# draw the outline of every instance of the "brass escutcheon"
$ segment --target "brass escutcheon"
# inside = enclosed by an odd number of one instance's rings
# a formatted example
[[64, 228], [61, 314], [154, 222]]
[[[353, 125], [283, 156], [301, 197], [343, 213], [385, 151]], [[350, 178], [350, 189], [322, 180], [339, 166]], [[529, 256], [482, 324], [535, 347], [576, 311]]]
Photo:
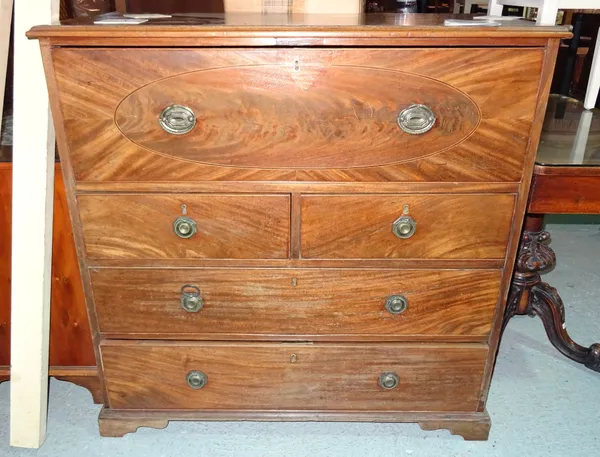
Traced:
[[379, 386], [384, 389], [389, 390], [396, 388], [399, 384], [399, 378], [397, 374], [393, 372], [386, 372], [381, 374], [378, 381]]

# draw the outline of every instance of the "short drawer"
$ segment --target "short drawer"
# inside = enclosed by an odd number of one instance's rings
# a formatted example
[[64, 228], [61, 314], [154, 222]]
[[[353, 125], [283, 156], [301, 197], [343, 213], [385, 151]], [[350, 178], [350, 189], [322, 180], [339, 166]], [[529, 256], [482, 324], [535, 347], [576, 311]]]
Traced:
[[163, 195], [129, 194], [125, 195], [85, 195], [77, 197], [79, 206], [87, 255], [91, 259], [194, 259], [199, 258], [242, 259], [274, 259], [287, 258], [289, 250], [290, 202], [289, 195], [267, 195], [185, 194]]
[[410, 344], [301, 344], [251, 343], [128, 342], [108, 339], [100, 346], [110, 409], [197, 409], [240, 410], [249, 409], [312, 410], [460, 411], [476, 411], [480, 399], [480, 389], [488, 348], [482, 344], [422, 345]]
[[391, 195], [387, 196], [367, 195], [319, 195], [302, 197], [301, 254], [303, 258], [358, 259], [364, 258], [441, 259], [504, 259], [509, 237], [515, 202], [515, 196], [511, 194], [453, 195], [435, 195]]
[[377, 339], [445, 338], [455, 340], [484, 340], [490, 331], [499, 292], [501, 271], [403, 270], [240, 269], [91, 269], [91, 277], [100, 331], [108, 337], [128, 335], [137, 338], [227, 339], [258, 338], [297, 339], [352, 339], [358, 337]]

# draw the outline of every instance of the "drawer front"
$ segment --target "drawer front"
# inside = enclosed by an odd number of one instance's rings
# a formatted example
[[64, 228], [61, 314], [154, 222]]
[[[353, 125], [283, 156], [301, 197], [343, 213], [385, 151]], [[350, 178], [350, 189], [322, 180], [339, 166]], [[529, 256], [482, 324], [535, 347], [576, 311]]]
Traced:
[[265, 338], [296, 339], [328, 338], [349, 339], [359, 337], [408, 339], [412, 337], [451, 337], [455, 339], [482, 340], [489, 334], [500, 287], [501, 271], [354, 270], [284, 269], [221, 269], [217, 270], [189, 269], [158, 270], [154, 269], [92, 269], [91, 275], [100, 331], [109, 337], [114, 334], [142, 334], [147, 338], [221, 339], [261, 337]]
[[252, 259], [257, 258], [274, 259], [287, 258], [289, 249], [290, 202], [288, 195], [197, 195], [191, 194], [155, 195], [86, 195], [78, 197], [78, 201], [87, 256], [91, 259], [194, 259], [205, 258], [236, 259]]
[[[433, 411], [475, 411], [479, 403], [480, 389], [488, 348], [484, 345], [432, 345], [384, 344], [374, 345], [243, 343], [196, 343], [124, 342], [118, 341], [105, 341], [100, 348], [110, 407], [114, 409], [241, 409]], [[388, 373], [381, 381], [393, 387], [395, 373], [398, 386], [388, 389], [379, 386], [379, 378]]]
[[[414, 49], [93, 49], [61, 48], [52, 51], [62, 112], [77, 181], [172, 181], [223, 180], [380, 181], [519, 182], [536, 104], [544, 50], [519, 48]], [[414, 105], [424, 105], [428, 110], [410, 108]], [[81, 71], [71, 72], [74, 64]]]
[[[415, 74], [409, 76], [402, 72], [359, 66], [328, 66], [326, 62], [308, 60], [296, 72], [284, 62], [260, 65], [218, 68], [188, 73], [160, 80], [141, 88], [127, 96], [116, 109], [115, 120], [118, 127], [126, 137], [145, 148], [194, 161], [220, 165], [267, 168], [350, 168], [382, 165], [420, 158], [456, 145], [472, 134], [480, 122], [480, 113], [476, 104], [464, 93], [438, 81]], [[186, 107], [189, 115], [197, 117], [196, 122], [180, 128], [191, 129], [186, 135], [170, 133], [156, 119], [170, 104], [171, 100]], [[417, 126], [412, 130], [404, 131], [411, 121], [399, 119], [403, 112], [405, 116], [431, 114], [431, 125]], [[421, 105], [420, 109], [408, 107], [415, 104]], [[431, 131], [419, 133], [419, 128]]]
[[[504, 259], [509, 237], [515, 201], [514, 195], [402, 195], [386, 196], [366, 195], [322, 196], [302, 196], [301, 254], [303, 258], [357, 259], [361, 258], [422, 259]], [[405, 232], [397, 236], [394, 231]]]

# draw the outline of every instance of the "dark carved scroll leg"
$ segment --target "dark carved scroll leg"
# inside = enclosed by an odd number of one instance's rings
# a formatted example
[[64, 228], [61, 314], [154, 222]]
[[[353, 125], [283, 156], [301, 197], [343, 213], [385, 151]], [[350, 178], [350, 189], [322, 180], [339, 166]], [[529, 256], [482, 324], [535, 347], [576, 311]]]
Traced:
[[573, 341], [566, 330], [564, 305], [560, 297], [555, 289], [542, 281], [540, 274], [552, 268], [556, 262], [555, 252], [548, 246], [550, 234], [542, 229], [543, 223], [543, 218], [538, 216], [528, 216], [522, 238], [504, 319], [503, 330], [509, 319], [515, 315], [536, 315], [540, 317], [550, 341], [563, 355], [595, 371], [600, 372], [600, 344], [593, 344], [589, 349], [581, 346]]
[[564, 305], [555, 288], [551, 287], [546, 283], [542, 282], [531, 290], [532, 296], [530, 311], [541, 318], [549, 339], [555, 348], [559, 350], [565, 356], [575, 361], [583, 364], [587, 367], [595, 371], [600, 372], [600, 344], [593, 344], [590, 348], [586, 348], [574, 342], [569, 335], [566, 329], [564, 311]]

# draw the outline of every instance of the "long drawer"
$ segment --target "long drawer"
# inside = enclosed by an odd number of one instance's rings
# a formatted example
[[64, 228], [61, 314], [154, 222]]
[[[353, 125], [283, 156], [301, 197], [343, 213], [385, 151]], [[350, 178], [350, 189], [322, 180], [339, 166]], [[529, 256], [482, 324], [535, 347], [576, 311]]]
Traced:
[[187, 259], [210, 258], [233, 259], [272, 259], [287, 258], [289, 249], [290, 205], [289, 195], [165, 194], [123, 194], [119, 195], [81, 195], [78, 199], [86, 251], [89, 259]]
[[100, 331], [107, 336], [129, 334], [134, 337], [199, 339], [225, 339], [251, 337], [274, 338], [291, 340], [321, 338], [349, 339], [358, 337], [387, 338], [431, 337], [476, 340], [484, 340], [490, 331], [499, 291], [501, 272], [497, 270], [476, 271], [439, 270], [257, 269], [91, 269], [91, 277]]
[[302, 49], [298, 48], [224, 49], [90, 48], [58, 47], [52, 50], [53, 66], [76, 181], [112, 182], [264, 181], [302, 180], [307, 181], [519, 182], [538, 96], [540, 71], [544, 56], [544, 48], [418, 48]]
[[373, 195], [318, 195], [302, 197], [301, 253], [303, 258], [358, 259], [376, 258], [429, 259], [504, 259], [508, 242], [516, 197], [510, 194], [448, 195]]
[[247, 343], [135, 342], [108, 340], [101, 344], [102, 361], [110, 408], [116, 409], [159, 409], [289, 410], [476, 411], [480, 398], [480, 388], [488, 347], [482, 344], [423, 345], [411, 344], [305, 344]]

